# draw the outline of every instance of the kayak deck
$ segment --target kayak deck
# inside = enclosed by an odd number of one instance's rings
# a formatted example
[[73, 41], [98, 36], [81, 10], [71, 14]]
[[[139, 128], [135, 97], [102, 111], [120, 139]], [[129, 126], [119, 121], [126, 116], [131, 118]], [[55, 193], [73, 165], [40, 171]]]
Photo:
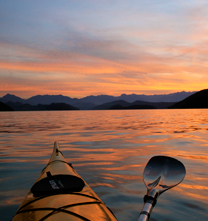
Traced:
[[67, 163], [59, 149], [58, 143], [55, 141], [53, 152], [48, 164], [43, 170], [39, 177], [31, 189], [12, 220], [13, 221], [40, 220], [38, 221], [48, 220], [52, 221], [59, 220], [63, 220], [78, 221], [82, 220], [91, 221], [116, 221], [116, 219], [109, 209], [105, 205], [88, 185], [77, 173], [71, 165]]

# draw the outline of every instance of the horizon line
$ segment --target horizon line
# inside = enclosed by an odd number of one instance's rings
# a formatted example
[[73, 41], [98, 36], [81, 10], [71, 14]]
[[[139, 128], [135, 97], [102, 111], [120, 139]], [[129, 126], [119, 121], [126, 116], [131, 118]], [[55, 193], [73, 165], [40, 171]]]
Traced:
[[[93, 94], [78, 98], [76, 97], [71, 97], [67, 95], [59, 94], [40, 94], [34, 95], [30, 97], [26, 98], [23, 98], [14, 94], [10, 93], [7, 93], [1, 97], [0, 98], [2, 98], [7, 95], [12, 95], [26, 100], [36, 96], [61, 96], [68, 97], [74, 99], [80, 99], [92, 96], [96, 97], [101, 96], [106, 96], [119, 97], [123, 95], [127, 95], [127, 96], [131, 95], [135, 95], [152, 96], [167, 95], [181, 93], [183, 92], [188, 93], [199, 92], [197, 91], [176, 91], [178, 92], [174, 92], [165, 94], [135, 94], [137, 93], [127, 94], [123, 93], [117, 96], [113, 95], [105, 94], [93, 95]], [[202, 90], [204, 90], [203, 88]], [[200, 89], [199, 91], [201, 91]]]

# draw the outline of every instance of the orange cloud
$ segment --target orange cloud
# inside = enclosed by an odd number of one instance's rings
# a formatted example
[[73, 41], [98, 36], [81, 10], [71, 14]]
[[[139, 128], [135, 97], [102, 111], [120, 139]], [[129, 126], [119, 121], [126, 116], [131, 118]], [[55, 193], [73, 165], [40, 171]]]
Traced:
[[[170, 92], [186, 90], [188, 91], [199, 90], [207, 87], [206, 83], [208, 79], [206, 72], [202, 65], [193, 64], [190, 66], [187, 60], [180, 57], [172, 57], [153, 54], [142, 51], [131, 51], [133, 46], [130, 45], [131, 49], [124, 57], [124, 47], [121, 51], [122, 56], [116, 58], [116, 55], [119, 55], [119, 45], [113, 48], [114, 54], [111, 60], [101, 56], [89, 55], [77, 52], [66, 52], [58, 50], [54, 50], [46, 52], [42, 51], [37, 51], [24, 47], [16, 47], [22, 60], [14, 59], [5, 59], [0, 61], [0, 68], [1, 80], [0, 85], [2, 94], [8, 91], [12, 88], [14, 92], [27, 92], [33, 94], [49, 94], [60, 93], [73, 97], [94, 94], [105, 94], [107, 89], [108, 94], [117, 95], [124, 93], [142, 93], [149, 91], [150, 94], [160, 91]], [[176, 48], [172, 50], [180, 50], [180, 53], [188, 53], [193, 52], [197, 49], [185, 48]], [[98, 41], [92, 48], [100, 47]], [[103, 44], [101, 48], [106, 47]]]

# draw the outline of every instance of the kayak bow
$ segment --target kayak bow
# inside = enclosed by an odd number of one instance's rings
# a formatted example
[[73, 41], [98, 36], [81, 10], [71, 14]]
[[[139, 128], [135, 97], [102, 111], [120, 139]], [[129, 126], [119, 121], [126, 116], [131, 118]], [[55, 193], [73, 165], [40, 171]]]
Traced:
[[52, 221], [63, 220], [78, 221], [82, 220], [89, 221], [116, 221], [116, 219], [109, 209], [105, 205], [88, 185], [77, 173], [73, 168], [72, 165], [67, 163], [59, 149], [58, 142], [55, 142], [53, 152], [48, 164], [43, 170], [39, 177], [32, 187], [11, 221], [28, 221], [30, 220], [34, 221], [39, 220], [39, 221], [48, 220]]

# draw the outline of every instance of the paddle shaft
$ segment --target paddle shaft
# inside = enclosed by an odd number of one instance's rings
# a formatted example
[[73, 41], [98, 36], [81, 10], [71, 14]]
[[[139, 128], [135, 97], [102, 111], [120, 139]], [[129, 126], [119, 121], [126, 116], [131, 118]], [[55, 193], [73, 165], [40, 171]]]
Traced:
[[153, 209], [153, 205], [151, 203], [147, 202], [146, 202], [143, 207], [139, 217], [138, 220], [139, 221], [148, 221], [152, 210]]
[[145, 195], [144, 200], [144, 205], [141, 212], [139, 217], [138, 220], [139, 221], [148, 221], [152, 210], [156, 203], [158, 196], [157, 191], [155, 189], [151, 189], [153, 190], [148, 191], [147, 195]]

